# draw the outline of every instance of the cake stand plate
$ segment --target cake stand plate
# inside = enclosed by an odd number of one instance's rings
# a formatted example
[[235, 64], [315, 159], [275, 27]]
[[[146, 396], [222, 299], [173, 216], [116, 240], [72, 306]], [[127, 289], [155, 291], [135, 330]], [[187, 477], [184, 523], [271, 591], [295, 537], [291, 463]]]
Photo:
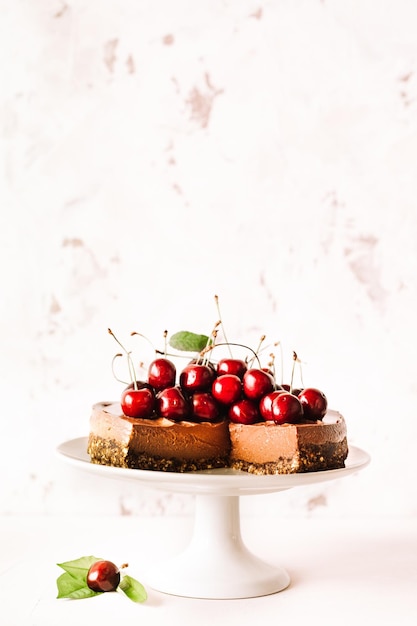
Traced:
[[299, 474], [260, 476], [234, 470], [224, 469], [182, 473], [148, 471], [105, 466], [92, 464], [87, 453], [87, 438], [83, 437], [64, 442], [57, 449], [58, 455], [65, 461], [78, 468], [103, 477], [133, 480], [146, 487], [166, 491], [194, 494], [195, 498], [195, 511], [193, 535], [190, 544], [183, 552], [149, 570], [146, 574], [147, 583], [154, 589], [165, 593], [187, 597], [211, 599], [235, 599], [268, 595], [285, 589], [290, 584], [290, 578], [285, 570], [260, 559], [249, 551], [242, 540], [240, 525], [239, 496], [261, 494], [283, 491], [294, 487], [323, 482], [347, 476], [364, 468], [370, 461], [369, 455], [359, 448], [351, 446], [345, 468], [340, 469]]

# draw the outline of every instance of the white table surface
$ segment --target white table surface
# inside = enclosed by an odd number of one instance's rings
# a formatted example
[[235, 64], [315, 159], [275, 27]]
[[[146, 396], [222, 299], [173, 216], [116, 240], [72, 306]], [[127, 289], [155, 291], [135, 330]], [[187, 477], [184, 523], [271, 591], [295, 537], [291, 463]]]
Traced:
[[[130, 624], [185, 626], [196, 623], [200, 626], [218, 624], [242, 626], [257, 624], [353, 625], [358, 624], [408, 626], [417, 625], [417, 520], [409, 519], [287, 519], [247, 516], [241, 518], [242, 536], [247, 547], [258, 556], [276, 565], [283, 565], [291, 576], [291, 584], [286, 590], [269, 596], [235, 600], [204, 600], [173, 596], [154, 591], [146, 585], [147, 565], [180, 551], [188, 542], [192, 529], [192, 517], [57, 517], [0, 517], [0, 623], [4, 626], [75, 626]], [[129, 562], [129, 573], [145, 585], [149, 596], [146, 604], [135, 604], [116, 592], [82, 600], [56, 600], [56, 580], [62, 571], [55, 564], [90, 554], [120, 563]]]

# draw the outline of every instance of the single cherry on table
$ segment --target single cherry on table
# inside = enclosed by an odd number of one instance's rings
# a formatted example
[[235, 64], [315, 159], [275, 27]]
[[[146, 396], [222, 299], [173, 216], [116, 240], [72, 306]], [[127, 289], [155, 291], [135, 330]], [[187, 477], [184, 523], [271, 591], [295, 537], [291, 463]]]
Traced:
[[116, 590], [120, 582], [120, 570], [115, 564], [110, 561], [105, 560], [101, 560], [96, 562], [89, 568], [86, 581], [89, 588], [97, 592], [108, 592]]

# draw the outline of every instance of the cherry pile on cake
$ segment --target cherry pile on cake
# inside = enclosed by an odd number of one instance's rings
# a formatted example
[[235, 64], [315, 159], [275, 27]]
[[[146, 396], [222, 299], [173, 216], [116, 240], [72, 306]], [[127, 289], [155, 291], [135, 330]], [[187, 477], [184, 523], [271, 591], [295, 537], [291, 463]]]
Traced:
[[348, 452], [345, 420], [340, 413], [328, 409], [326, 395], [314, 387], [293, 388], [292, 383], [288, 385], [277, 384], [271, 364], [262, 368], [259, 356], [253, 350], [248, 358], [242, 359], [226, 356], [216, 361], [214, 355], [220, 344], [215, 343], [216, 331], [209, 337], [186, 332], [177, 333], [170, 338], [170, 345], [179, 350], [196, 353], [179, 371], [165, 350], [150, 363], [145, 380], [137, 380], [131, 355], [109, 330], [126, 354], [132, 382], [123, 389], [118, 402], [100, 402], [94, 405], [91, 416], [88, 452], [93, 463], [144, 470], [183, 472], [230, 468], [256, 474], [285, 474], [343, 468]]

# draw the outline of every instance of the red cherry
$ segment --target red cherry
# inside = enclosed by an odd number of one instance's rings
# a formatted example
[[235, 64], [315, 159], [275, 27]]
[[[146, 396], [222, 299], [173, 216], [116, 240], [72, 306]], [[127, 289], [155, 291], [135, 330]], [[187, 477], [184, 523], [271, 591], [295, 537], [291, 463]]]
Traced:
[[252, 400], [260, 400], [265, 395], [274, 390], [275, 383], [273, 377], [268, 373], [260, 369], [248, 369], [243, 378], [243, 390], [246, 397]]
[[247, 365], [245, 361], [239, 359], [227, 358], [223, 358], [218, 362], [217, 367], [217, 375], [232, 374], [238, 376], [241, 380], [247, 369]]
[[165, 388], [170, 387], [175, 385], [176, 375], [176, 367], [171, 361], [165, 358], [156, 358], [150, 365], [148, 371], [148, 382], [153, 386], [156, 391], [159, 391]]
[[286, 392], [282, 389], [277, 389], [262, 397], [259, 404], [259, 408], [261, 416], [266, 420], [274, 420], [272, 413], [272, 404], [274, 399], [279, 395]]
[[153, 391], [147, 387], [143, 387], [139, 389], [129, 388], [128, 388], [123, 391], [121, 398], [121, 407], [125, 416], [136, 418], [148, 418], [152, 416], [155, 406], [155, 396]]
[[215, 399], [225, 405], [230, 405], [236, 402], [241, 397], [242, 391], [242, 383], [239, 377], [233, 374], [223, 374], [213, 381], [211, 392]]
[[232, 405], [229, 409], [228, 414], [229, 418], [232, 422], [244, 424], [248, 425], [253, 424], [259, 421], [260, 417], [259, 411], [258, 407], [256, 403], [247, 399], [243, 399], [238, 402]]
[[88, 570], [86, 581], [89, 588], [97, 592], [107, 592], [116, 590], [120, 582], [120, 572], [117, 566], [113, 562], [102, 560], [94, 563]]
[[187, 391], [193, 393], [199, 391], [206, 391], [210, 389], [213, 380], [215, 376], [215, 373], [211, 367], [200, 364], [188, 364], [182, 371], [180, 375], [180, 386]]
[[190, 404], [179, 386], [172, 386], [174, 387], [165, 388], [157, 394], [156, 401], [156, 407], [158, 415], [175, 421], [180, 421], [190, 416]]
[[298, 397], [303, 407], [306, 419], [313, 420], [322, 420], [326, 413], [328, 404], [325, 394], [316, 388], [305, 388], [299, 393]]
[[219, 417], [220, 413], [219, 407], [216, 401], [210, 393], [206, 392], [198, 392], [193, 395], [191, 400], [192, 404], [192, 417], [201, 421], [215, 421]]
[[303, 407], [299, 399], [289, 392], [284, 392], [278, 394], [273, 400], [271, 409], [274, 422], [278, 424], [289, 423], [299, 423], [303, 417]]

